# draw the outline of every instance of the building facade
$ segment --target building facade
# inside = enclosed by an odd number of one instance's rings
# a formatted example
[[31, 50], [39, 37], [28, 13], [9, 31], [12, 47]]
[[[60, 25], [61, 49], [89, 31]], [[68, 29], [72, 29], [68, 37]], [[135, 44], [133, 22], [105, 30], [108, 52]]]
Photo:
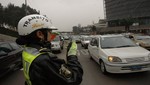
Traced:
[[139, 25], [149, 25], [150, 23], [150, 0], [104, 0], [106, 16], [106, 18], [108, 22], [108, 26], [112, 27], [115, 26], [123, 26], [126, 21], [129, 22], [137, 23]]

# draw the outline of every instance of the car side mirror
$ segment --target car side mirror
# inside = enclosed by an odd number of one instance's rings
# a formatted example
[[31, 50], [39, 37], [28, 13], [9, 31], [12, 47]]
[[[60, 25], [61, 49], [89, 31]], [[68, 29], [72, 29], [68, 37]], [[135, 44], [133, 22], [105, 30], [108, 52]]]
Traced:
[[60, 41], [63, 41], [63, 39], [60, 39]]
[[129, 36], [130, 39], [133, 40], [134, 40], [134, 37], [133, 36]]
[[139, 43], [135, 43], [139, 46], [141, 45]]

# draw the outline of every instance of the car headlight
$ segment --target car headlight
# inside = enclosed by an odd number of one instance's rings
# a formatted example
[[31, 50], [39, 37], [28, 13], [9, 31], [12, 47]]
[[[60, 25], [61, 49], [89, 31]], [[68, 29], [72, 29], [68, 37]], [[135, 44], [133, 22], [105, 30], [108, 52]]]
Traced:
[[108, 61], [111, 62], [122, 62], [122, 61], [119, 57], [113, 56], [108, 56]]

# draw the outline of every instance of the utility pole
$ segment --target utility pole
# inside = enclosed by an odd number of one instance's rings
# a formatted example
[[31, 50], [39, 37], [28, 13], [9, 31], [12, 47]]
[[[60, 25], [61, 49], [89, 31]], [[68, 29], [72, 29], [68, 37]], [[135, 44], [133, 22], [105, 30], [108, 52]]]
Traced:
[[25, 15], [27, 15], [27, 0], [25, 0]]

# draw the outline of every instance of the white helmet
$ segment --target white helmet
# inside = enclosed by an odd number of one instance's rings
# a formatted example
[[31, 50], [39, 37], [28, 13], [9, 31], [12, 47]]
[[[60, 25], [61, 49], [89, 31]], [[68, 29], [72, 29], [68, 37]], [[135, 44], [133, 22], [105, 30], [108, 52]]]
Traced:
[[28, 15], [24, 17], [19, 21], [18, 26], [18, 31], [19, 35], [20, 35], [24, 36], [29, 34], [34, 31], [40, 29], [44, 29], [42, 28], [46, 29], [44, 28], [49, 29], [53, 30], [52, 29], [51, 27], [50, 29], [51, 25], [50, 20], [46, 17], [42, 15], [34, 14], [30, 15]]

